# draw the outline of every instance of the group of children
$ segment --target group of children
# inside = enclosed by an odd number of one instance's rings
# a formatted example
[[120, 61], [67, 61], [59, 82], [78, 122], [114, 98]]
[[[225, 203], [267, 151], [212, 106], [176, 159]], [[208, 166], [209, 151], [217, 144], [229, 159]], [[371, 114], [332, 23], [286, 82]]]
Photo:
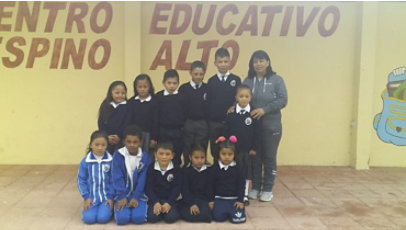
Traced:
[[[84, 200], [82, 218], [85, 223], [104, 223], [109, 221], [114, 213], [114, 218], [117, 224], [122, 225], [131, 222], [138, 224], [163, 220], [171, 224], [180, 218], [191, 222], [230, 221], [234, 223], [245, 223], [245, 206], [249, 204], [248, 197], [249, 180], [252, 176], [253, 159], [256, 155], [256, 149], [258, 145], [258, 121], [250, 115], [251, 88], [241, 84], [240, 78], [229, 72], [230, 56], [226, 49], [220, 48], [215, 53], [215, 64], [219, 72], [209, 79], [207, 85], [203, 80], [206, 70], [205, 64], [198, 60], [191, 64], [191, 81], [179, 87], [179, 76], [176, 70], [171, 69], [165, 72], [163, 79], [164, 90], [155, 94], [150, 76], [144, 74], [138, 75], [134, 81], [134, 97], [126, 100], [127, 89], [124, 82], [116, 81], [111, 84], [106, 97], [99, 109], [98, 130], [91, 135], [88, 154], [80, 163], [77, 182], [79, 190]], [[214, 166], [207, 165], [206, 152], [209, 141]], [[183, 166], [181, 156], [183, 152]]]

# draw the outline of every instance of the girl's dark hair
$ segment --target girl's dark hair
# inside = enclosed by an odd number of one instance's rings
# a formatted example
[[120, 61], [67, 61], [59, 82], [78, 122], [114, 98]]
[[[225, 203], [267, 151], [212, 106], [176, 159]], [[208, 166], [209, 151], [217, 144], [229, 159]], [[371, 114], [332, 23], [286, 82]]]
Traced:
[[153, 96], [155, 91], [154, 92], [154, 88], [150, 77], [148, 76], [150, 75], [145, 74], [141, 74], [139, 75], [135, 78], [133, 83], [134, 93], [134, 97], [138, 96], [138, 92], [136, 90], [137, 83], [142, 80], [146, 80], [148, 83], [150, 87], [149, 92], [150, 95]]
[[194, 61], [191, 65], [190, 71], [192, 71], [196, 68], [200, 68], [205, 72], [206, 72], [206, 68], [205, 64], [201, 61]]
[[251, 94], [252, 94], [251, 89], [248, 85], [244, 84], [242, 84], [238, 86], [236, 92], [237, 93], [241, 90], [245, 89], [249, 91], [250, 93]]
[[[239, 164], [241, 163], [238, 160], [238, 156], [237, 158], [238, 152], [237, 143], [229, 142], [231, 141], [227, 139], [227, 140], [220, 142], [217, 145], [216, 143], [217, 152], [220, 160], [220, 153], [223, 148], [229, 148], [233, 150], [234, 154], [234, 161], [236, 161], [238, 165]], [[218, 162], [213, 162], [216, 163]]]
[[179, 76], [178, 72], [174, 69], [170, 69], [168, 70], [164, 73], [163, 82], [164, 82], [169, 78], [176, 78], [179, 82]]
[[[97, 138], [104, 138], [108, 144], [108, 136], [106, 132], [105, 131], [97, 130], [93, 132], [90, 137], [90, 141], [87, 149], [86, 154], [90, 152], [91, 151], [91, 147], [90, 146], [94, 139], [95, 140]], [[107, 145], [106, 146], [107, 148]]]
[[115, 81], [111, 83], [108, 89], [106, 97], [101, 104], [99, 110], [99, 116], [104, 124], [107, 124], [111, 115], [113, 108], [110, 104], [111, 101], [113, 101], [112, 94], [113, 89], [117, 86], [122, 85], [125, 89], [126, 92], [127, 90], [127, 88], [124, 82], [122, 81]]
[[254, 59], [264, 59], [268, 61], [269, 61], [269, 66], [267, 67], [265, 77], [267, 77], [267, 78], [276, 73], [272, 70], [271, 63], [270, 59], [268, 55], [265, 51], [261, 50], [256, 50], [252, 55], [250, 59], [249, 64], [248, 78], [252, 78], [256, 76], [256, 73], [254, 69], [253, 64]]

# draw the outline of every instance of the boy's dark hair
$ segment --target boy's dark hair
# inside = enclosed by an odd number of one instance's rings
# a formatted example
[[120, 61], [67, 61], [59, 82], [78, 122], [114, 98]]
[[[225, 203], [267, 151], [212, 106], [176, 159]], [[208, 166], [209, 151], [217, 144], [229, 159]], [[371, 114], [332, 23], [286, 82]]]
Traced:
[[90, 152], [91, 150], [90, 146], [94, 139], [99, 138], [104, 138], [108, 144], [108, 136], [106, 132], [105, 131], [97, 130], [93, 132], [90, 137], [90, 141], [87, 149], [86, 154]]
[[205, 64], [201, 61], [194, 61], [191, 65], [190, 71], [192, 71], [196, 68], [200, 68], [205, 72], [206, 72], [206, 68]]
[[240, 90], [244, 90], [245, 89], [249, 91], [252, 96], [251, 88], [247, 85], [246, 84], [242, 84], [238, 86], [236, 92], [237, 94]]
[[156, 147], [155, 150], [155, 151], [159, 151], [157, 150], [161, 148], [162, 149], [164, 149], [171, 150], [172, 154], [174, 150], [173, 144], [171, 142], [167, 142], [165, 141], [163, 142], [159, 142]]
[[141, 141], [142, 139], [142, 129], [138, 126], [134, 124], [132, 125], [130, 125], [125, 128], [123, 132], [123, 140], [128, 136], [137, 136]]
[[122, 81], [115, 81], [110, 84], [106, 97], [101, 104], [99, 110], [99, 118], [101, 115], [103, 119], [102, 120], [103, 124], [107, 124], [112, 113], [113, 109], [113, 108], [110, 104], [111, 101], [113, 101], [112, 92], [112, 90], [117, 86], [122, 85], [125, 89], [127, 92], [127, 88], [124, 82]]
[[148, 83], [150, 87], [149, 92], [149, 93], [151, 96], [154, 95], [154, 88], [150, 77], [148, 76], [150, 75], [145, 74], [141, 74], [137, 76], [134, 80], [133, 85], [134, 91], [134, 95], [135, 97], [139, 95], [138, 94], [136, 90], [136, 88], [138, 81], [142, 80], [146, 80]]
[[176, 78], [179, 82], [179, 76], [178, 72], [174, 69], [170, 69], [168, 70], [164, 73], [163, 82], [164, 82], [169, 78]]
[[252, 55], [250, 59], [249, 64], [248, 78], [252, 78], [256, 76], [256, 73], [254, 69], [253, 64], [254, 59], [264, 59], [268, 61], [269, 61], [269, 66], [267, 67], [265, 77], [269, 77], [274, 74], [276, 74], [276, 72], [274, 72], [271, 66], [271, 62], [269, 57], [267, 53], [265, 51], [261, 50], [256, 50]]
[[215, 58], [230, 57], [230, 55], [227, 49], [226, 49], [222, 47], [218, 49], [217, 50], [215, 54]]
[[192, 154], [193, 156], [193, 152], [198, 151], [200, 151], [204, 153], [205, 156], [206, 154], [206, 148], [204, 148], [201, 144], [197, 143], [194, 143], [191, 147], [190, 157]]

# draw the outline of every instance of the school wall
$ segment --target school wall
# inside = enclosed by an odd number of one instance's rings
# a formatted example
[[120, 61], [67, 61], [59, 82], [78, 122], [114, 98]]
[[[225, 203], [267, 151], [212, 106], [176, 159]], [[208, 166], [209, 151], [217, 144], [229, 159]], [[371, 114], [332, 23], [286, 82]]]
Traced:
[[[124, 80], [128, 87], [128, 98], [133, 94], [132, 79], [141, 72], [151, 75], [156, 91], [163, 89], [161, 79], [166, 68], [178, 68], [182, 83], [189, 81], [188, 65], [195, 60], [203, 59], [208, 65], [205, 81], [216, 72], [214, 64], [214, 51], [221, 46], [227, 46], [231, 52], [234, 65], [232, 72], [246, 78], [250, 56], [256, 49], [263, 49], [270, 53], [272, 68], [284, 78], [288, 91], [288, 105], [283, 111], [283, 135], [278, 154], [278, 165], [306, 165], [351, 166], [362, 169], [371, 166], [406, 166], [402, 153], [405, 148], [382, 142], [376, 135], [372, 125], [373, 117], [382, 110], [381, 92], [386, 86], [386, 76], [392, 69], [405, 65], [404, 56], [406, 44], [402, 44], [406, 33], [401, 27], [406, 4], [385, 2], [372, 3], [368, 2], [211, 2], [207, 3], [191, 2], [90, 2], [74, 3], [66, 2], [56, 6], [51, 6], [39, 1], [38, 25], [30, 30], [24, 20], [20, 31], [17, 12], [25, 9], [23, 3], [0, 3], [0, 10], [11, 13], [0, 20], [0, 76], [1, 80], [0, 89], [0, 164], [77, 164], [83, 156], [91, 132], [97, 128], [97, 110], [112, 80]], [[80, 56], [64, 59], [64, 55], [73, 49], [79, 50], [81, 39], [86, 40], [82, 63]], [[71, 12], [71, 21], [83, 13], [83, 32], [74, 22], [71, 31], [66, 29]], [[60, 7], [53, 31], [49, 30], [49, 11]], [[201, 10], [200, 21], [193, 27], [193, 18]], [[28, 6], [30, 13], [35, 5], [29, 1]], [[107, 27], [106, 20], [112, 14], [111, 22]], [[209, 23], [206, 31], [203, 26], [207, 18]], [[49, 50], [45, 53], [44, 48], [49, 40]], [[108, 56], [108, 44], [112, 48]], [[219, 17], [221, 10], [225, 18]]]

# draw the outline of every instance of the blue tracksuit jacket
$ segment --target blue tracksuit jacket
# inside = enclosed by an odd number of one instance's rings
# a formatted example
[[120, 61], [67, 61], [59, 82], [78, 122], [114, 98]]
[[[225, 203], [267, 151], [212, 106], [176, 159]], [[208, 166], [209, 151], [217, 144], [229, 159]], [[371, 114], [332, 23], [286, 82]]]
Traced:
[[77, 186], [84, 200], [91, 198], [95, 205], [101, 203], [105, 202], [107, 200], [112, 200], [114, 196], [114, 191], [112, 181], [111, 171], [112, 161], [112, 157], [107, 151], [104, 155], [101, 162], [99, 164], [92, 152], [90, 152], [84, 157], [80, 163], [78, 171], [77, 180]]
[[125, 159], [125, 151], [128, 151], [126, 147], [123, 147], [115, 152], [113, 159], [113, 169], [112, 173], [113, 177], [113, 184], [116, 194], [115, 198], [117, 201], [126, 198], [130, 200], [134, 198], [138, 201], [140, 200], [146, 200], [144, 189], [146, 181], [147, 170], [150, 163], [149, 155], [143, 151], [142, 154], [138, 154], [137, 157], [141, 157], [140, 162], [137, 168], [134, 172], [132, 176], [132, 183], [126, 166]]

